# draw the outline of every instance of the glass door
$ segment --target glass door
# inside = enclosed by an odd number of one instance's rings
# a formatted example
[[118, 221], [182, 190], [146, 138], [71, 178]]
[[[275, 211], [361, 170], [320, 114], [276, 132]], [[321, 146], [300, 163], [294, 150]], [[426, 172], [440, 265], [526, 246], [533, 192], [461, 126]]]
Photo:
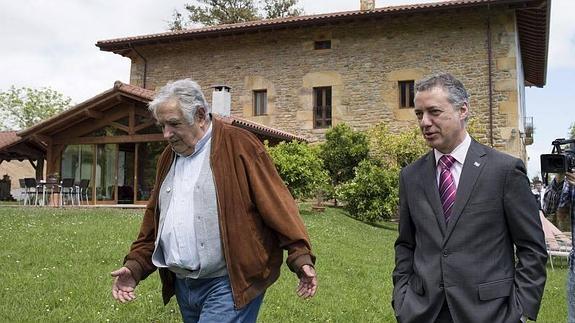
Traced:
[[116, 184], [117, 176], [116, 172], [117, 168], [116, 164], [117, 160], [118, 145], [114, 144], [98, 144], [96, 147], [95, 181], [94, 186], [97, 204], [113, 204], [117, 203]]
[[162, 152], [166, 146], [166, 142], [143, 142], [137, 144], [137, 159], [136, 163], [137, 185], [137, 195], [136, 193], [137, 202], [141, 203], [145, 203], [150, 197], [155, 180], [157, 161]]
[[118, 144], [118, 158], [117, 169], [118, 179], [117, 177], [118, 204], [134, 204], [135, 170], [135, 144], [132, 143]]
[[60, 174], [47, 174], [53, 176], [59, 180], [66, 178], [73, 178], [76, 185], [77, 185], [83, 180], [87, 181], [88, 185], [85, 189], [83, 200], [87, 199], [91, 205], [92, 204], [93, 198], [92, 191], [94, 158], [93, 145], [83, 144], [85, 145], [68, 145], [62, 153]]

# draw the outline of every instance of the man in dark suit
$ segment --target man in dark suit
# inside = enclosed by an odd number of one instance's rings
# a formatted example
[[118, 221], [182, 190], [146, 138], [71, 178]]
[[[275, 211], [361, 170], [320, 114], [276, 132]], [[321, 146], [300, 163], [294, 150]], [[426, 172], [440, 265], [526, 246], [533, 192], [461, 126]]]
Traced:
[[400, 210], [399, 235], [395, 245], [396, 258], [393, 274], [394, 291], [392, 304], [398, 321], [404, 323], [448, 322], [465, 323], [486, 322], [490, 323], [525, 322], [527, 318], [535, 320], [538, 313], [546, 279], [547, 253], [537, 205], [531, 192], [523, 161], [478, 143], [470, 137], [466, 130], [466, 121], [470, 113], [467, 93], [462, 83], [449, 74], [437, 74], [416, 83], [415, 112], [424, 137], [432, 151], [403, 169], [400, 176]]

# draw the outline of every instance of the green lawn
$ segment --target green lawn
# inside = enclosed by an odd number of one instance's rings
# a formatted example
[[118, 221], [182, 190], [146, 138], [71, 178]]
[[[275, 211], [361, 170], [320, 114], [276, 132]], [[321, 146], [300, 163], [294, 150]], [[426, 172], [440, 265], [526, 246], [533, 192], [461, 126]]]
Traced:
[[[156, 274], [139, 284], [137, 301], [130, 304], [121, 305], [112, 300], [110, 292], [111, 280], [109, 273], [120, 265], [132, 239], [136, 236], [143, 211], [110, 209], [50, 209], [0, 206], [0, 322], [179, 322], [180, 318], [175, 299], [166, 308], [162, 305], [159, 288], [159, 280]], [[318, 259], [317, 268], [320, 286], [316, 297], [307, 301], [298, 299], [295, 294], [297, 280], [285, 267], [279, 281], [268, 290], [260, 316], [259, 322], [394, 322], [390, 301], [392, 288], [391, 273], [393, 266], [393, 243], [396, 236], [396, 225], [386, 223], [380, 227], [369, 226], [349, 218], [340, 209], [329, 209], [323, 214], [311, 213], [305, 205], [302, 210]], [[566, 310], [564, 285], [566, 272], [564, 264], [560, 269], [550, 270], [543, 303], [538, 322], [548, 323], [565, 322]]]

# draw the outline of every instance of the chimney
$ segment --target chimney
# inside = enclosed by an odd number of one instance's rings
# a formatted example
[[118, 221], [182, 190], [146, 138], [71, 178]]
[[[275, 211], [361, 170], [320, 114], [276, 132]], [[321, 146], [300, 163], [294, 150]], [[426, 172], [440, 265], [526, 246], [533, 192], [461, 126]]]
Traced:
[[222, 116], [230, 116], [231, 112], [231, 95], [230, 93], [231, 87], [224, 85], [212, 85], [213, 90], [212, 95], [212, 112], [218, 114]]
[[363, 11], [371, 11], [375, 10], [375, 0], [360, 0], [360, 10]]

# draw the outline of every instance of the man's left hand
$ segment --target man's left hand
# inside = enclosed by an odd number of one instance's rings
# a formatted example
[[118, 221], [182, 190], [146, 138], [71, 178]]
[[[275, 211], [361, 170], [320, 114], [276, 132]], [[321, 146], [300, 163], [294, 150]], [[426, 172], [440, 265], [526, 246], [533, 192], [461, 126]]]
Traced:
[[297, 295], [305, 299], [313, 297], [315, 295], [317, 288], [317, 278], [315, 270], [312, 266], [308, 265], [303, 265], [299, 273], [299, 279], [300, 279], [297, 291]]

